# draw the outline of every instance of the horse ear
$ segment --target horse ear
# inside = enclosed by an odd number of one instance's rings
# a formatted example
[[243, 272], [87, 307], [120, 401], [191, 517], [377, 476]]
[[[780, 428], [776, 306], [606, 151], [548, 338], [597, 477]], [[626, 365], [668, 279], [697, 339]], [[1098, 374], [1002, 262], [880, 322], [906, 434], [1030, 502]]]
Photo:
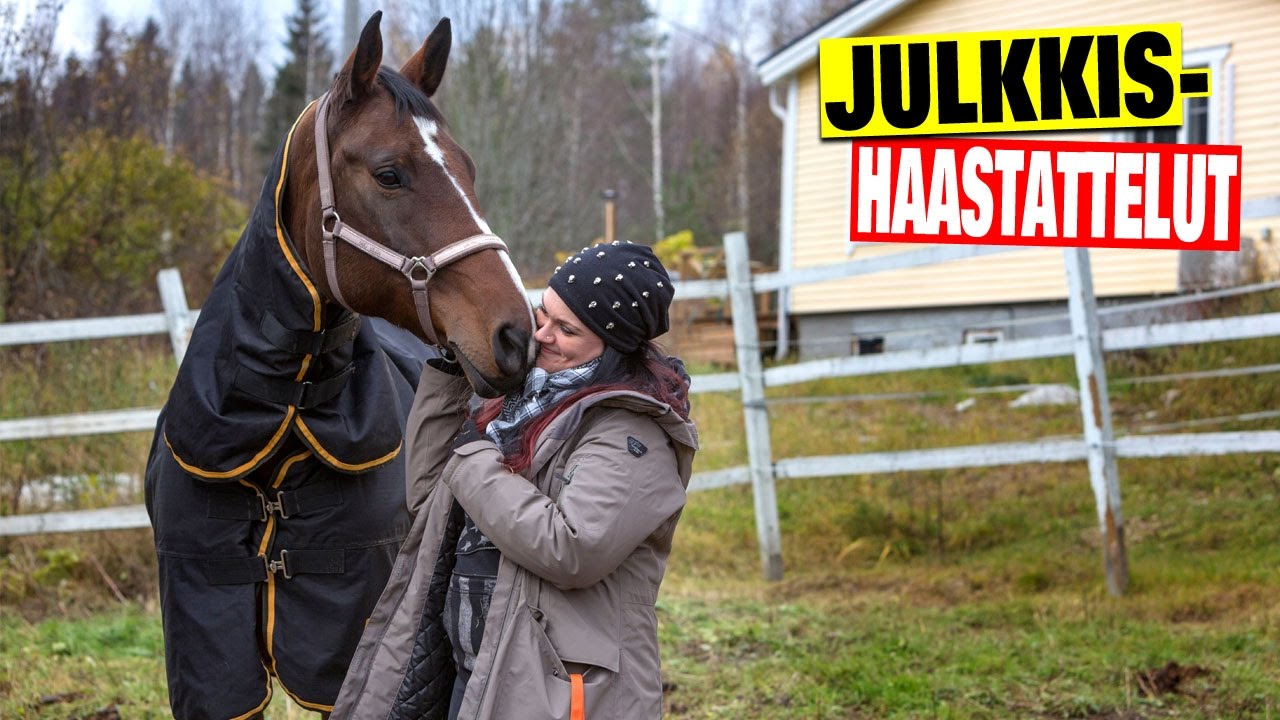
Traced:
[[335, 95], [342, 101], [362, 99], [373, 87], [383, 54], [383, 48], [380, 30], [381, 11], [377, 11], [368, 20], [362, 31], [356, 47], [336, 77]]
[[448, 18], [442, 18], [418, 51], [402, 67], [401, 74], [421, 88], [428, 97], [433, 96], [438, 88], [443, 76], [451, 46], [451, 25]]

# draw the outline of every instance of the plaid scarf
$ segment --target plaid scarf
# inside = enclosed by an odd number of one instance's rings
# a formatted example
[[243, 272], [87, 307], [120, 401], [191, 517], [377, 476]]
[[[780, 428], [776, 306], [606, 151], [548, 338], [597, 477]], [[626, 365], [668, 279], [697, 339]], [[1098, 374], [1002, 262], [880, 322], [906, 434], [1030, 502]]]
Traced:
[[569, 395], [585, 386], [590, 380], [601, 360], [597, 358], [581, 365], [552, 373], [536, 367], [527, 374], [522, 393], [507, 396], [497, 417], [486, 426], [485, 434], [507, 454], [513, 449], [519, 437], [521, 426], [527, 421], [538, 416]]

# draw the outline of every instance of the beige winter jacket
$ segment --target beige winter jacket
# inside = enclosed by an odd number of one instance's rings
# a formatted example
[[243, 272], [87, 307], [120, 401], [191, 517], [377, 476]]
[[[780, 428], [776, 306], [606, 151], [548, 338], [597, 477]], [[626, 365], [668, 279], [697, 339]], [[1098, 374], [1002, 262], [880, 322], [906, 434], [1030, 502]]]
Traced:
[[588, 398], [563, 413], [539, 436], [532, 465], [521, 477], [506, 470], [497, 447], [485, 440], [470, 443], [449, 454], [466, 396], [465, 382], [425, 368], [408, 426], [408, 498], [417, 517], [387, 586], [367, 626], [332, 715], [336, 718], [445, 717], [453, 679], [452, 660], [440, 619], [461, 517], [458, 500], [503, 555], [478, 657], [458, 718], [469, 720], [532, 720], [571, 717], [571, 704], [583, 704], [584, 719], [658, 719], [662, 708], [655, 603], [697, 448], [696, 428], [665, 405], [637, 392], [611, 392]]

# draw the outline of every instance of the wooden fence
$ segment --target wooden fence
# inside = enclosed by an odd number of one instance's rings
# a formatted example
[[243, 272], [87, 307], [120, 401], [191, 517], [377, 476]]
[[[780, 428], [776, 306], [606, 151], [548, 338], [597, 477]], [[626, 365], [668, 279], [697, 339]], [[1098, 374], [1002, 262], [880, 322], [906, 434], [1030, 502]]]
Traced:
[[[1100, 329], [1087, 249], [1064, 249], [1064, 263], [1068, 278], [1071, 334], [1061, 336], [833, 358], [763, 368], [757, 331], [755, 294], [794, 286], [1018, 250], [1014, 247], [945, 245], [932, 246], [893, 255], [798, 270], [750, 275], [745, 237], [735, 232], [724, 238], [728, 280], [676, 282], [676, 299], [723, 298], [730, 300], [738, 364], [736, 372], [694, 375], [691, 392], [738, 392], [742, 398], [747, 449], [747, 465], [694, 474], [690, 492], [747, 483], [752, 485], [759, 549], [764, 576], [772, 581], [783, 577], [782, 553], [775, 487], [776, 480], [1053, 462], [1087, 462], [1102, 536], [1104, 571], [1109, 592], [1122, 595], [1128, 582], [1117, 459], [1280, 452], [1280, 431], [1165, 434], [1115, 438], [1112, 430], [1103, 352], [1280, 335], [1280, 313]], [[1080, 439], [1003, 443], [946, 448], [773, 459], [764, 389], [832, 377], [866, 375], [1057, 356], [1075, 356], [1079, 384], [1083, 431]], [[179, 361], [195, 314], [187, 308], [176, 270], [164, 270], [159, 275], [164, 314], [0, 326], [0, 345], [168, 333]], [[0, 441], [108, 432], [151, 431], [159, 409], [137, 409], [0, 422]], [[141, 505], [122, 508], [6, 517], [0, 519], [0, 535], [148, 527]], [[541, 289], [528, 291], [532, 299], [541, 294]]]

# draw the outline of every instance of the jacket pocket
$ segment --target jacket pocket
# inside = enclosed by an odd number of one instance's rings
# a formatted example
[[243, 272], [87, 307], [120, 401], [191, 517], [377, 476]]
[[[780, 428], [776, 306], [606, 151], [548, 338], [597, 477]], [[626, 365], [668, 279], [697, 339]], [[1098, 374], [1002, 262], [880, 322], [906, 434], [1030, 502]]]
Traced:
[[[543, 625], [545, 619], [541, 610], [533, 607], [528, 607], [533, 642], [537, 649], [543, 671], [548, 707], [552, 717], [595, 719], [612, 717], [609, 689], [617, 676], [616, 660], [613, 668], [590, 663], [575, 661], [563, 656], [552, 643]], [[581, 714], [573, 713], [580, 708]]]

